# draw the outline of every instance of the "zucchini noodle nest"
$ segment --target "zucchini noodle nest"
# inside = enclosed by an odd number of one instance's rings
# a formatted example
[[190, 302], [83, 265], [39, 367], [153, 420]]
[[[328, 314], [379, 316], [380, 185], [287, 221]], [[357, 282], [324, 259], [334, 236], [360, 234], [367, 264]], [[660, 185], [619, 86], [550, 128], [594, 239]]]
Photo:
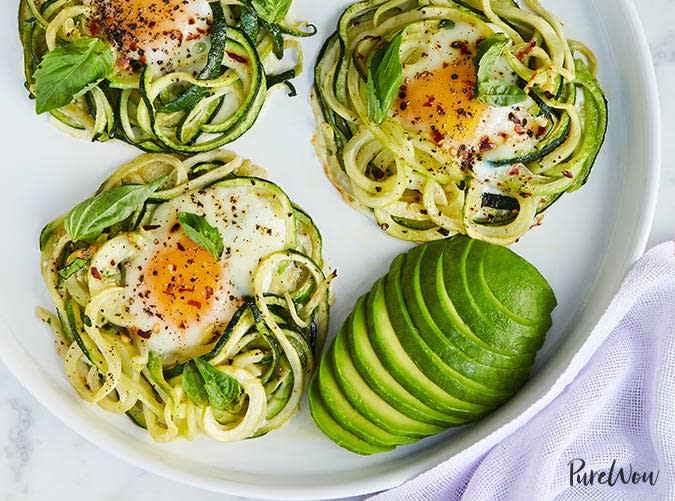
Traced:
[[[125, 413], [159, 442], [195, 437], [199, 431], [221, 442], [260, 436], [283, 425], [298, 412], [300, 399], [325, 340], [328, 323], [331, 275], [324, 274], [321, 235], [309, 216], [291, 202], [279, 186], [258, 177], [260, 170], [230, 152], [218, 150], [182, 160], [167, 154], [147, 154], [118, 169], [102, 186], [97, 195], [45, 227], [40, 239], [43, 277], [54, 301], [56, 315], [39, 308], [39, 316], [50, 325], [70, 383], [83, 399], [113, 413]], [[184, 211], [206, 219], [222, 237], [222, 256], [218, 259], [192, 238], [181, 218]], [[96, 220], [113, 224], [75, 239], [70, 234], [92, 226]], [[123, 221], [112, 221], [111, 215], [122, 204], [129, 208]], [[142, 200], [134, 197], [147, 186], [153, 186]]]
[[[24, 52], [26, 86], [32, 97], [36, 96], [36, 73], [47, 53], [80, 40], [98, 38], [112, 51], [115, 63], [112, 73], [88, 86], [64, 106], [49, 110], [58, 126], [74, 136], [90, 140], [101, 141], [118, 138], [149, 152], [171, 152], [192, 153], [212, 150], [235, 140], [254, 125], [271, 87], [286, 83], [294, 96], [295, 92], [289, 81], [302, 71], [302, 52], [296, 37], [311, 36], [317, 30], [307, 23], [289, 23], [284, 19], [259, 16], [252, 0], [46, 0], [20, 0], [19, 29]], [[284, 56], [285, 48], [295, 52], [294, 61]]]
[[[329, 178], [350, 205], [374, 218], [381, 228], [396, 238], [420, 242], [444, 238], [459, 233], [496, 244], [509, 245], [542, 221], [543, 212], [565, 193], [579, 189], [586, 181], [603, 142], [607, 124], [607, 104], [595, 77], [596, 59], [584, 44], [566, 39], [561, 24], [535, 0], [522, 0], [522, 7], [512, 0], [365, 0], [352, 5], [343, 12], [336, 32], [327, 40], [317, 62], [312, 100], [319, 127], [314, 143]], [[381, 121], [371, 111], [372, 103], [386, 105]], [[393, 86], [389, 101], [385, 100], [387, 86]], [[400, 85], [396, 84], [396, 70], [401, 74]]]

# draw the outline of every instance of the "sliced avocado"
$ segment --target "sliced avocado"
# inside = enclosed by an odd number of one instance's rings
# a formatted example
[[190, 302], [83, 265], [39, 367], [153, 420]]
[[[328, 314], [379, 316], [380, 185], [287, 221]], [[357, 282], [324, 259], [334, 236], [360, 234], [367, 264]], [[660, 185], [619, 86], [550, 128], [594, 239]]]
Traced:
[[374, 349], [368, 335], [367, 329], [366, 296], [359, 299], [351, 316], [345, 324], [350, 358], [359, 374], [373, 391], [381, 398], [394, 408], [403, 414], [424, 424], [410, 428], [410, 433], [425, 435], [435, 429], [440, 430], [447, 426], [454, 426], [464, 423], [467, 419], [447, 416], [433, 409], [415, 397], [402, 386], [385, 368]]
[[[474, 241], [468, 237], [456, 236], [446, 241], [443, 257], [443, 275], [446, 291], [458, 314], [477, 336], [489, 345], [500, 351], [513, 354], [530, 353], [534, 355], [543, 342], [541, 337], [532, 335], [530, 330], [526, 329], [514, 331], [503, 329], [493, 323], [486, 312], [490, 308], [484, 308], [478, 304], [469, 291], [468, 280], [475, 280], [475, 277], [468, 278], [466, 271], [466, 261]], [[517, 267], [511, 270], [511, 286], [519, 286]], [[513, 282], [518, 279], [518, 284]]]
[[[469, 249], [462, 272], [468, 287], [467, 294], [471, 296], [480, 309], [483, 316], [499, 329], [522, 337], [542, 337], [542, 325], [550, 321], [550, 315], [539, 320], [531, 320], [513, 311], [500, 300], [493, 292], [492, 287], [504, 299], [511, 304], [513, 303], [512, 295], [517, 295], [520, 299], [524, 299], [521, 294], [516, 292], [513, 283], [513, 278], [507, 279], [504, 275], [512, 272], [507, 270], [518, 269], [518, 278], [527, 284], [529, 280], [525, 273], [521, 274], [519, 256], [504, 248], [498, 249], [505, 251], [497, 253], [499, 258], [503, 260], [497, 269], [489, 269], [486, 277], [485, 260], [487, 253], [492, 254], [491, 246], [482, 242], [474, 241], [468, 244]], [[528, 295], [530, 299], [526, 302], [536, 304], [541, 294], [538, 294], [538, 283], [535, 283]], [[550, 326], [545, 326], [544, 333], [548, 330]]]
[[393, 447], [379, 447], [363, 440], [340, 426], [332, 417], [326, 409], [319, 392], [317, 377], [314, 377], [310, 384], [308, 394], [310, 411], [314, 421], [325, 435], [338, 445], [352, 452], [363, 455], [369, 455], [393, 450]]
[[463, 401], [449, 394], [426, 376], [417, 366], [404, 349], [391, 322], [386, 306], [384, 294], [384, 280], [380, 279], [368, 295], [367, 309], [368, 332], [371, 343], [382, 363], [397, 381], [416, 397], [431, 407], [450, 416], [461, 417], [468, 420], [475, 419], [485, 414], [488, 408]]
[[[439, 426], [431, 425], [412, 419], [391, 406], [372, 389], [368, 385], [361, 376], [351, 360], [348, 343], [348, 339], [344, 329], [337, 335], [330, 353], [333, 357], [332, 366], [335, 377], [340, 388], [349, 402], [357, 411], [379, 427], [391, 433], [406, 437], [407, 443], [417, 440], [422, 437], [440, 432], [445, 428]], [[376, 370], [372, 366], [370, 370]], [[363, 335], [367, 335], [364, 331]]]
[[390, 433], [379, 427], [361, 414], [352, 405], [341, 390], [335, 377], [332, 352], [334, 348], [334, 343], [323, 357], [317, 377], [319, 392], [326, 409], [338, 424], [361, 439], [376, 446], [385, 448], [414, 442], [415, 439]]
[[415, 284], [423, 298], [423, 302], [426, 306], [433, 320], [443, 333], [452, 337], [453, 342], [471, 357], [489, 366], [506, 369], [515, 369], [530, 368], [534, 360], [534, 353], [513, 354], [498, 349], [483, 340], [473, 330], [459, 315], [452, 301], [448, 295], [445, 285], [442, 256], [448, 241], [438, 241], [426, 245], [420, 260], [419, 282]]
[[435, 322], [425, 303], [420, 285], [421, 268], [420, 263], [427, 246], [418, 246], [405, 256], [401, 276], [401, 287], [407, 309], [414, 324], [418, 329], [419, 334], [433, 351], [447, 364], [451, 365], [465, 376], [492, 388], [499, 390], [512, 391], [522, 386], [529, 376], [529, 366], [509, 369], [490, 366], [478, 358], [482, 357], [489, 360], [496, 357], [489, 349], [485, 354], [483, 346], [475, 341], [475, 335], [465, 333], [466, 326], [455, 324], [452, 317], [446, 318], [445, 332]]
[[453, 363], [445, 364], [441, 358], [430, 349], [411, 320], [404, 301], [401, 289], [401, 270], [405, 255], [399, 255], [392, 263], [388, 273], [385, 278], [384, 287], [385, 300], [389, 316], [402, 347], [422, 372], [446, 392], [463, 401], [478, 404], [490, 409], [494, 407], [510, 396], [512, 392], [496, 390], [481, 384], [463, 375], [454, 368]]
[[[526, 319], [535, 324], [544, 332], [551, 326], [551, 311], [556, 307], [557, 303], [555, 296], [548, 282], [534, 266], [508, 249], [503, 247], [491, 246], [481, 243], [481, 247], [486, 248], [485, 255], [482, 265], [483, 278], [489, 277], [489, 281], [485, 280], [493, 297], [517, 318]], [[510, 270], [518, 269], [519, 282], [517, 288], [513, 286], [513, 280]]]

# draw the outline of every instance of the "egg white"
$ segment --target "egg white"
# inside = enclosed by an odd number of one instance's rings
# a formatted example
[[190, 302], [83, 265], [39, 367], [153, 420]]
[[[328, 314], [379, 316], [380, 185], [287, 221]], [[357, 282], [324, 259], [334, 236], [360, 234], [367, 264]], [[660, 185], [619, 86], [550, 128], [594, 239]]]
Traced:
[[[211, 335], [209, 327], [219, 323], [226, 323], [242, 303], [242, 298], [251, 294], [252, 276], [262, 258], [287, 248], [289, 235], [287, 224], [288, 218], [279, 213], [279, 202], [250, 186], [217, 186], [185, 195], [164, 203], [156, 209], [145, 230], [127, 237], [138, 249], [124, 264], [123, 292], [117, 295], [108, 306], [105, 314], [112, 323], [128, 328], [132, 332], [140, 331], [146, 334], [135, 339], [149, 350], [159, 353], [167, 364], [202, 355]], [[197, 288], [208, 286], [213, 288], [211, 307], [200, 315], [197, 321], [177, 326], [157, 302], [164, 290], [146, 290], [145, 284], [154, 256], [159, 252], [176, 245], [177, 240], [185, 236], [182, 230], [176, 230], [179, 212], [188, 212], [202, 216], [222, 234], [226, 250], [218, 263], [221, 273], [221, 280], [194, 284]], [[97, 261], [106, 261], [110, 256], [99, 257]]]
[[[468, 137], [459, 137], [448, 131], [438, 145], [453, 157], [461, 150], [473, 150], [480, 153], [483, 159], [490, 160], [514, 158], [525, 151], [529, 151], [537, 141], [537, 131], [548, 124], [545, 118], [538, 116], [538, 105], [528, 96], [523, 102], [510, 106], [487, 106], [482, 112], [479, 120]], [[414, 46], [423, 49], [410, 50], [403, 46], [404, 59], [403, 70], [404, 85], [419, 85], [424, 83], [420, 76], [430, 73], [436, 75], [441, 68], [459, 67], [461, 58], [475, 58], [477, 44], [492, 33], [485, 33], [475, 25], [464, 22], [459, 22], [451, 27], [445, 27], [425, 32], [420, 40], [413, 41]], [[390, 114], [409, 132], [421, 140], [434, 142], [430, 124], [426, 119], [427, 109], [414, 110], [421, 119], [414, 122], [402, 118], [402, 112], [395, 107]], [[518, 78], [503, 58], [496, 66], [490, 78], [498, 78], [514, 84], [518, 83]], [[481, 148], [487, 137], [489, 141], [489, 148]], [[455, 113], [456, 109], [447, 109], [447, 113]], [[475, 70], [472, 70], [472, 77], [475, 83]], [[461, 43], [462, 49], [455, 48]]]
[[105, 39], [118, 53], [118, 67], [129, 70], [135, 70], [141, 65], [148, 65], [154, 73], [166, 73], [177, 70], [194, 72], [203, 66], [210, 44], [210, 34], [212, 15], [208, 0], [90, 0], [93, 7], [93, 14], [92, 18], [95, 34]]

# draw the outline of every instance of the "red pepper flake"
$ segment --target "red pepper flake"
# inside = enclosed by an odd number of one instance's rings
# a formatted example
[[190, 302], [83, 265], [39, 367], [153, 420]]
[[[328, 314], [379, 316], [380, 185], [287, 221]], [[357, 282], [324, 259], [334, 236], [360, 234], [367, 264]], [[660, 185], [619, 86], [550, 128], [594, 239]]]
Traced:
[[160, 228], [160, 225], [147, 225], [143, 226], [143, 228], [144, 231], [150, 231], [155, 230]]
[[514, 128], [514, 130], [517, 134], [522, 135], [526, 133], [528, 131], [521, 125], [515, 125]]
[[517, 125], [521, 125], [521, 122], [519, 118], [512, 112], [510, 112], [508, 116], [509, 121]]
[[99, 271], [96, 267], [92, 267], [91, 269], [91, 273], [94, 278], [98, 280], [101, 280], [101, 275]]
[[233, 60], [243, 64], [247, 64], [248, 63], [248, 59], [233, 52], [229, 51], [227, 51], [227, 55]]
[[535, 47], [536, 47], [537, 43], [535, 39], [532, 39], [529, 43], [528, 47], [518, 53], [516, 56], [519, 61], [522, 61], [526, 55], [529, 55]]
[[170, 233], [174, 233], [178, 231], [180, 229], [180, 225], [179, 223], [175, 223], [170, 229]]
[[123, 57], [118, 59], [116, 63], [118, 67], [124, 70], [128, 70], [130, 67], [131, 62], [129, 58], [128, 58]]
[[440, 144], [445, 138], [445, 134], [444, 134], [434, 127], [432, 127], [432, 137], [434, 141], [436, 144]]
[[179, 293], [180, 292], [195, 292], [195, 287], [186, 287], [182, 286], [178, 288]]
[[211, 298], [214, 294], [214, 290], [212, 287], [208, 286], [205, 289], [205, 297], [207, 300]]
[[489, 136], [487, 135], [483, 135], [480, 139], [480, 144], [479, 148], [480, 152], [490, 151], [495, 149], [496, 148], [496, 144], [492, 143]]
[[98, 33], [100, 28], [97, 22], [94, 21], [90, 23], [89, 28], [90, 33], [92, 37], [96, 37]]
[[202, 305], [201, 302], [193, 300], [190, 300], [186, 303], [189, 305], [194, 307], [198, 309], [201, 309]]
[[150, 331], [144, 331], [139, 329], [136, 333], [138, 336], [146, 340], [151, 338], [152, 334], [152, 332]]
[[563, 171], [562, 174], [567, 178], [572, 179], [574, 178], [573, 174], [569, 171]]
[[520, 170], [519, 166], [514, 166], [508, 171], [508, 175], [511, 176], [516, 176], [520, 175]]
[[184, 246], [179, 242], [177, 244], [178, 249], [182, 252], [184, 252], [186, 250]]

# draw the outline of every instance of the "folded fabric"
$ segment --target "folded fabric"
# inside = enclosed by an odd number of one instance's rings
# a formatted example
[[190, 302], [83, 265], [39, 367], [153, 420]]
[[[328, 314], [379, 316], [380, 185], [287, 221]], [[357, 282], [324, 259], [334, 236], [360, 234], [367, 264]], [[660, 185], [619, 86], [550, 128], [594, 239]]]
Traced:
[[576, 378], [533, 417], [517, 424], [518, 428], [496, 445], [489, 438], [476, 445], [472, 454], [456, 456], [399, 487], [371, 498], [378, 501], [403, 500], [435, 500], [526, 501], [553, 500], [616, 501], [675, 499], [675, 416], [675, 242], [667, 242], [648, 252], [630, 271], [619, 292], [591, 334], [587, 346], [602, 343], [581, 371], [570, 366], [569, 371], [577, 371]]

